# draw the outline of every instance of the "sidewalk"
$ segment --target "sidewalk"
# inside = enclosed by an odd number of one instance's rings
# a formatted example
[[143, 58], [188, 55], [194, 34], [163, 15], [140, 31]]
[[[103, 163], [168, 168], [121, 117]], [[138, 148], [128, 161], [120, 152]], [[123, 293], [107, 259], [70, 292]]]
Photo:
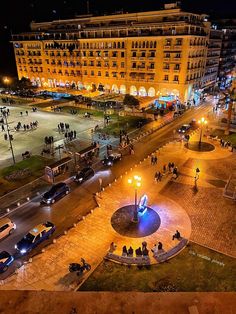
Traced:
[[[176, 244], [170, 238], [177, 228], [183, 236], [204, 245], [209, 246], [230, 255], [236, 256], [233, 232], [234, 209], [235, 204], [222, 197], [222, 188], [215, 185], [215, 180], [221, 180], [220, 173], [215, 173], [215, 166], [208, 166], [213, 164], [217, 166], [220, 160], [221, 165], [227, 164], [226, 177], [236, 158], [227, 150], [221, 148], [216, 142], [214, 151], [206, 153], [197, 153], [186, 149], [180, 141], [163, 146], [158, 157], [158, 165], [152, 166], [149, 158], [145, 160], [128, 173], [120, 178], [105, 189], [99, 202], [100, 207], [96, 209], [75, 227], [70, 230], [55, 243], [46, 248], [45, 252], [33, 258], [32, 262], [21, 267], [15, 275], [2, 282], [0, 289], [21, 289], [70, 290], [75, 288], [81, 280], [74, 274], [68, 273], [68, 265], [72, 262], [79, 262], [81, 257], [85, 258], [92, 266], [92, 270], [98, 266], [107, 252], [112, 241], [117, 244], [117, 254], [121, 253], [122, 246], [126, 244], [129, 248], [130, 244], [135, 249], [140, 246], [143, 240], [147, 241], [149, 250], [155, 242], [162, 241], [165, 251]], [[121, 206], [133, 203], [134, 191], [127, 184], [127, 178], [134, 174], [140, 174], [142, 178], [142, 185], [139, 196], [143, 193], [148, 194], [148, 206], [152, 207], [159, 215], [161, 219], [160, 228], [153, 234], [144, 238], [131, 238], [122, 236], [113, 229], [110, 222], [112, 214]], [[171, 179], [171, 175], [164, 176], [162, 182], [154, 183], [154, 172], [162, 169], [163, 163], [168, 164], [169, 161], [174, 162], [178, 167], [180, 175], [176, 180]], [[198, 185], [198, 192], [193, 192], [194, 172], [197, 165], [201, 170]], [[197, 140], [200, 134], [195, 134], [192, 140]], [[217, 208], [212, 208], [218, 202]]]

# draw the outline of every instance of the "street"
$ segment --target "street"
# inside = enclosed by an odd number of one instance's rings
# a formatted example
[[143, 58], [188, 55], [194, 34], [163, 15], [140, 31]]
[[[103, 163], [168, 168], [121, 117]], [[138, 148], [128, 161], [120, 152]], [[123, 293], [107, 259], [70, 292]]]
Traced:
[[[211, 103], [206, 103], [198, 107], [192, 109], [188, 111], [171, 123], [165, 126], [161, 129], [148, 136], [144, 137], [138, 142], [134, 144], [135, 154], [124, 156], [122, 160], [115, 164], [111, 169], [101, 168], [101, 165], [97, 165], [95, 176], [85, 183], [78, 187], [74, 182], [70, 183], [71, 189], [71, 193], [51, 206], [46, 206], [40, 205], [40, 199], [36, 198], [25, 206], [8, 215], [8, 217], [16, 224], [16, 231], [10, 236], [0, 242], [0, 251], [5, 250], [13, 254], [15, 253], [14, 245], [31, 229], [36, 225], [47, 220], [53, 222], [56, 226], [56, 231], [53, 238], [60, 234], [80, 218], [96, 206], [95, 202], [93, 198], [93, 193], [99, 191], [99, 178], [102, 178], [102, 185], [105, 186], [121, 175], [125, 172], [165, 143], [173, 140], [173, 131], [177, 129], [183, 124], [188, 123], [193, 119], [198, 119], [203, 116], [206, 116], [211, 107]], [[14, 269], [22, 258], [18, 258], [6, 273], [0, 275], [0, 279], [6, 278]], [[37, 249], [31, 253], [33, 254], [37, 250]], [[45, 241], [41, 246], [45, 245]], [[178, 136], [176, 132], [176, 137]]]

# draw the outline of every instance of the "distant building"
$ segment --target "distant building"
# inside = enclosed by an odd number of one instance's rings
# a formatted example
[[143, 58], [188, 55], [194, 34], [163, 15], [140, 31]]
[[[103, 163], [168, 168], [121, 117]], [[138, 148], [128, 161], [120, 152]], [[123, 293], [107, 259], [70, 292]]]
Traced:
[[[79, 16], [73, 19], [37, 23], [31, 22], [31, 32], [12, 35], [12, 42], [14, 47], [18, 78], [28, 77], [35, 85], [45, 87], [65, 87], [79, 89], [95, 89], [116, 93], [155, 97], [160, 98], [167, 97], [171, 99], [179, 98], [182, 102], [194, 99], [194, 104], [199, 101], [203, 85], [203, 79], [207, 74], [207, 79], [214, 81], [213, 72], [211, 77], [209, 72], [205, 71], [207, 56], [207, 47], [209, 42], [210, 24], [207, 20], [207, 16], [181, 11], [177, 4], [165, 5], [165, 10], [136, 13], [130, 13], [100, 16]], [[208, 63], [208, 69], [210, 72], [210, 64]]]
[[219, 66], [219, 71], [218, 75], [221, 88], [227, 88], [231, 85], [232, 78], [235, 72], [236, 60], [236, 20], [228, 19], [221, 19], [223, 20], [214, 21], [214, 23], [217, 27], [218, 29], [222, 30], [223, 35], [222, 38], [222, 43], [220, 59]]
[[218, 79], [218, 75], [220, 59], [222, 42], [223, 32], [214, 28], [210, 29], [210, 34], [208, 46], [206, 63], [205, 74], [203, 78], [203, 85], [205, 89], [213, 88], [216, 86]]

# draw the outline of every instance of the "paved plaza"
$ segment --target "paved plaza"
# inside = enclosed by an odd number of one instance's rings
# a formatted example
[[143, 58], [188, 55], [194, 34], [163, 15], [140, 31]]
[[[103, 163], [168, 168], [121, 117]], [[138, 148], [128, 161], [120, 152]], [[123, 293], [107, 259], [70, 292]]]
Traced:
[[[183, 236], [198, 243], [232, 256], [236, 257], [235, 244], [235, 204], [236, 203], [223, 197], [223, 184], [231, 170], [235, 165], [235, 155], [220, 146], [218, 142], [211, 142], [215, 147], [214, 151], [200, 153], [189, 150], [180, 141], [168, 144], [161, 149], [157, 165], [151, 165], [150, 158], [146, 159], [105, 189], [97, 199], [99, 204], [97, 208], [75, 227], [69, 230], [67, 234], [58, 239], [56, 243], [47, 247], [44, 253], [34, 257], [32, 261], [19, 269], [15, 275], [2, 282], [1, 289], [21, 289], [70, 290], [75, 288], [79, 280], [75, 274], [68, 273], [68, 265], [72, 262], [79, 262], [81, 257], [85, 258], [87, 262], [91, 264], [93, 270], [98, 266], [107, 252], [112, 241], [117, 244], [117, 254], [121, 254], [122, 245], [131, 246], [135, 249], [139, 247], [144, 239], [148, 244], [149, 249], [160, 240], [163, 244], [165, 251], [177, 244], [171, 238], [177, 228]], [[142, 176], [142, 186], [139, 192], [139, 196], [146, 192], [148, 199], [148, 205], [156, 211], [160, 217], [161, 221], [159, 229], [151, 235], [141, 238], [133, 238], [119, 234], [111, 227], [111, 217], [118, 208], [134, 202], [134, 191], [127, 183], [127, 179], [134, 174]], [[169, 161], [174, 162], [178, 167], [180, 174], [176, 180], [172, 178], [172, 174], [163, 175], [162, 182], [154, 183], [154, 171], [161, 170], [164, 164], [168, 164]], [[194, 189], [194, 179], [196, 166], [200, 169], [200, 175], [197, 183], [198, 189]], [[191, 140], [197, 140], [200, 134], [195, 134]], [[151, 255], [151, 263], [155, 262]], [[90, 274], [86, 273], [84, 278]]]
[[[92, 139], [91, 130], [98, 124], [104, 123], [102, 118], [95, 117], [87, 119], [80, 116], [62, 112], [53, 112], [41, 111], [33, 112], [31, 107], [27, 105], [11, 105], [5, 107], [10, 109], [10, 114], [8, 117], [9, 126], [14, 139], [12, 143], [17, 162], [18, 161], [22, 160], [21, 154], [28, 150], [33, 154], [40, 154], [44, 145], [44, 140], [45, 136], [54, 136], [55, 146], [64, 143], [64, 134], [58, 132], [57, 126], [61, 122], [70, 124], [70, 130], [75, 130], [77, 134], [77, 138], [88, 145], [90, 145]], [[1, 147], [0, 162], [0, 167], [11, 164], [12, 163], [11, 156], [11, 152], [9, 148], [9, 141], [4, 140], [4, 134], [7, 132], [0, 130], [0, 143]], [[38, 127], [34, 129], [25, 130], [21, 129], [17, 133], [14, 129], [19, 121], [20, 122], [27, 125], [37, 120], [38, 122]], [[0, 98], [0, 106], [6, 106], [2, 103]], [[20, 111], [23, 113], [21, 117]], [[28, 110], [28, 116], [26, 113]]]

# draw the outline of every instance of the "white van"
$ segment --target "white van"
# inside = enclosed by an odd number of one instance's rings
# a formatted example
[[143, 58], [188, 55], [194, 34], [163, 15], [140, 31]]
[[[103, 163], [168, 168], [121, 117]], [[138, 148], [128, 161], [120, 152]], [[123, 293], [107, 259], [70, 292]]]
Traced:
[[11, 234], [14, 230], [15, 228], [16, 230], [16, 225], [8, 218], [3, 218], [1, 219], [0, 220], [0, 240]]

